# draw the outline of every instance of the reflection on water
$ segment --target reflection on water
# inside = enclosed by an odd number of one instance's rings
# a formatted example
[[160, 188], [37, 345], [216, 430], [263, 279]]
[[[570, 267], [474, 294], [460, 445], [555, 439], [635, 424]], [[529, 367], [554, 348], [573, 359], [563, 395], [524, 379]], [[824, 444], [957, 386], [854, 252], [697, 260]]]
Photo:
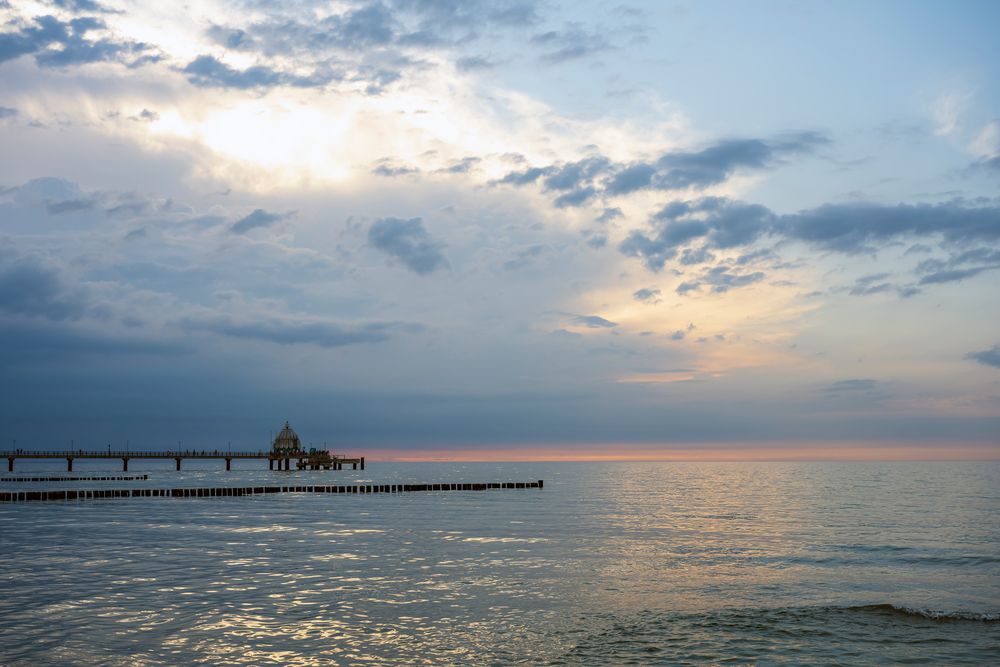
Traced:
[[[0, 664], [61, 664], [469, 664], [524, 662], [561, 664], [754, 662], [871, 664], [872, 660], [924, 664], [990, 662], [1000, 645], [1000, 521], [1000, 464], [892, 463], [773, 463], [465, 464], [376, 464], [366, 471], [269, 473], [265, 470], [150, 470], [149, 486], [248, 485], [275, 478], [370, 483], [546, 479], [545, 490], [357, 495], [296, 494], [234, 498], [120, 500], [0, 505], [3, 594], [0, 598]], [[56, 482], [17, 487], [60, 488]], [[49, 469], [37, 464], [20, 475]]]

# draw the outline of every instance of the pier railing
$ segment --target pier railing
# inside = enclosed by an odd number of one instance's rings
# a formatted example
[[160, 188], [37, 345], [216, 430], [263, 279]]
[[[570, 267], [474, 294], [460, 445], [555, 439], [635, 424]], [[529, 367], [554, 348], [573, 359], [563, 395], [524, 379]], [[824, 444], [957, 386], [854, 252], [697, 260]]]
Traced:
[[266, 458], [272, 454], [268, 451], [193, 450], [161, 450], [157, 451], [135, 450], [115, 450], [97, 451], [79, 450], [51, 451], [16, 450], [0, 452], [0, 458], [10, 457], [19, 458], [119, 458], [174, 458], [178, 457], [187, 458]]
[[133, 459], [174, 459], [177, 471], [181, 470], [181, 461], [185, 459], [225, 459], [226, 470], [231, 470], [232, 459], [261, 459], [268, 460], [270, 469], [274, 470], [274, 463], [278, 464], [278, 469], [290, 470], [292, 460], [298, 461], [301, 467], [306, 466], [316, 470], [321, 468], [341, 470], [344, 465], [350, 465], [355, 469], [365, 470], [365, 456], [350, 458], [342, 455], [319, 451], [243, 451], [221, 450], [198, 450], [186, 449], [153, 451], [139, 450], [127, 450], [87, 451], [81, 449], [56, 451], [18, 450], [0, 452], [0, 458], [7, 458], [7, 472], [14, 472], [14, 464], [17, 459], [65, 459], [67, 463], [67, 471], [72, 472], [74, 459], [118, 459], [122, 461], [122, 471], [128, 471], [128, 462]]

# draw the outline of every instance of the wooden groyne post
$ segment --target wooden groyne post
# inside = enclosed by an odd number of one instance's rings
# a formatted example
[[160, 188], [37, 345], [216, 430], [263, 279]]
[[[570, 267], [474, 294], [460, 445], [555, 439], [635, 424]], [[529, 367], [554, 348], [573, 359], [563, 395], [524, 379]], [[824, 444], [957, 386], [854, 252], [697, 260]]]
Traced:
[[228, 497], [280, 493], [372, 494], [377, 493], [399, 493], [437, 491], [483, 491], [497, 489], [544, 489], [544, 480], [526, 482], [450, 483], [356, 485], [311, 485], [289, 486], [227, 487], [155, 489], [149, 488], [114, 489], [0, 491], [0, 502], [61, 501], [120, 498], [163, 497], [181, 498], [198, 497]]

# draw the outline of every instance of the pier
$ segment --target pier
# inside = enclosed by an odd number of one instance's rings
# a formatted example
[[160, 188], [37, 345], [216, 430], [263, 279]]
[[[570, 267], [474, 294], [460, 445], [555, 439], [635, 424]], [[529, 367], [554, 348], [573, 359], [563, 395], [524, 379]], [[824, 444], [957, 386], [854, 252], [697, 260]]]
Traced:
[[441, 491], [485, 491], [495, 489], [544, 489], [544, 480], [526, 482], [450, 483], [356, 485], [311, 485], [289, 486], [227, 487], [155, 489], [145, 488], [121, 489], [43, 490], [21, 491], [0, 491], [0, 502], [55, 501], [76, 501], [96, 499], [139, 498], [156, 498], [229, 497], [281, 493], [371, 494]]
[[67, 476], [49, 477], [8, 477], [0, 478], [0, 482], [47, 482], [70, 481], [125, 481], [148, 480], [148, 473], [140, 476], [75, 476], [71, 477]]
[[244, 451], [238, 452], [213, 450], [185, 451], [37, 451], [19, 450], [0, 452], [0, 458], [7, 458], [7, 472], [13, 472], [16, 459], [66, 459], [67, 472], [72, 472], [74, 461], [78, 459], [121, 459], [123, 472], [127, 472], [130, 459], [174, 459], [175, 469], [180, 472], [182, 460], [199, 459], [225, 460], [225, 470], [231, 470], [231, 464], [234, 459], [253, 459], [268, 460], [270, 470], [290, 470], [293, 459], [298, 469], [328, 469], [341, 470], [348, 464], [354, 469], [365, 470], [365, 457], [350, 458], [345, 456], [324, 452], [286, 451]]

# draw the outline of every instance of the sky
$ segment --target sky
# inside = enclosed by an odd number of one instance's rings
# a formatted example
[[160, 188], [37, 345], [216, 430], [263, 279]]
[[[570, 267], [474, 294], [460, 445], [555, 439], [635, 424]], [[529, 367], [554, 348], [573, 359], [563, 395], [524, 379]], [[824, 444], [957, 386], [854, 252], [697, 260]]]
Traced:
[[1000, 458], [1000, 47], [996, 2], [656, 2], [505, 0], [192, 1], [181, 4], [106, 0], [0, 0], [0, 427], [1, 447], [263, 448], [287, 418], [307, 444], [378, 458], [839, 457]]

